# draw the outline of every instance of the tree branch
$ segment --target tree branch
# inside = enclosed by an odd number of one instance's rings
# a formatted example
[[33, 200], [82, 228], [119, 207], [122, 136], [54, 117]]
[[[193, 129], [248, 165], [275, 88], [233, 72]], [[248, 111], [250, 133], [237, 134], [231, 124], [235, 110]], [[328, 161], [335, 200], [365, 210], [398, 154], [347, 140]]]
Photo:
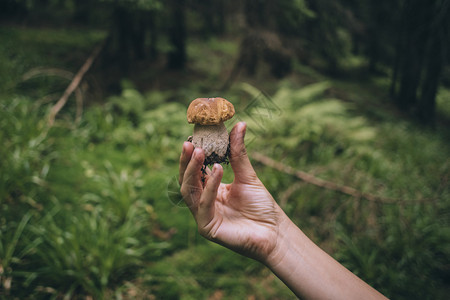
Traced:
[[85, 62], [74, 77], [69, 85], [66, 89], [64, 93], [58, 101], [52, 108], [50, 112], [48, 121], [49, 127], [53, 126], [55, 118], [58, 113], [64, 106], [67, 102], [70, 96], [78, 87], [82, 79], [86, 73], [90, 68], [100, 52], [102, 50], [104, 43], [96, 47], [92, 53]]
[[345, 194], [357, 198], [363, 198], [373, 202], [376, 202], [384, 204], [388, 204], [409, 203], [426, 202], [431, 201], [436, 199], [427, 199], [407, 200], [390, 198], [380, 197], [369, 193], [365, 193], [358, 190], [354, 188], [348, 186], [342, 185], [329, 181], [321, 179], [303, 171], [297, 170], [280, 162], [274, 160], [258, 152], [252, 152], [252, 159], [257, 161], [267, 166], [287, 174], [292, 175], [307, 183], [323, 188], [331, 190]]

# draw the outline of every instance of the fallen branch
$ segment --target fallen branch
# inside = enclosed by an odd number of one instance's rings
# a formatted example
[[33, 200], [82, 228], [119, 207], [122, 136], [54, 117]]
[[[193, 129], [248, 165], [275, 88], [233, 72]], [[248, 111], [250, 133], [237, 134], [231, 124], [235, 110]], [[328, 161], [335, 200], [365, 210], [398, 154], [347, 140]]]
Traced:
[[62, 78], [69, 80], [73, 79], [74, 75], [72, 72], [65, 70], [56, 68], [52, 68], [38, 67], [39, 68], [34, 68], [25, 73], [22, 77], [22, 80], [25, 81], [36, 78], [41, 77], [54, 76]]
[[[54, 125], [55, 118], [58, 113], [64, 106], [67, 102], [70, 96], [78, 87], [82, 79], [86, 73], [90, 68], [100, 52], [103, 47], [104, 43], [100, 44], [102, 45], [96, 47], [92, 53], [85, 62], [74, 77], [69, 85], [66, 89], [61, 97], [58, 101], [52, 108], [50, 112], [48, 122], [50, 128]], [[77, 106], [79, 110], [79, 102]]]
[[291, 195], [304, 186], [306, 182], [296, 182], [290, 186], [287, 190], [280, 194], [279, 199], [279, 203], [281, 208], [286, 208], [287, 202]]
[[287, 174], [292, 175], [307, 183], [323, 188], [331, 190], [355, 197], [356, 198], [363, 198], [375, 202], [386, 204], [397, 204], [402, 202], [407, 203], [427, 202], [434, 199], [426, 199], [408, 200], [380, 197], [369, 193], [365, 193], [351, 187], [339, 184], [319, 178], [303, 171], [297, 170], [280, 162], [274, 160], [262, 154], [257, 152], [252, 152], [252, 159], [272, 168]]

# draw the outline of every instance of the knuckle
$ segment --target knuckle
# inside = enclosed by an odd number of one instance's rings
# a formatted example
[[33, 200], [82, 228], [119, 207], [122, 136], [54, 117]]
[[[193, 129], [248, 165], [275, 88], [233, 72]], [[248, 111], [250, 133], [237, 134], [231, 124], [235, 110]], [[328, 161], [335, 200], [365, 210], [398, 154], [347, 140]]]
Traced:
[[207, 239], [212, 241], [216, 240], [216, 235], [210, 230], [202, 226], [198, 226], [198, 231], [201, 236]]
[[249, 170], [248, 177], [248, 178], [250, 181], [259, 182], [259, 179], [257, 175], [254, 171], [254, 170], [250, 171]]
[[202, 226], [198, 225], [198, 230], [199, 234], [205, 238], [209, 239], [209, 232]]
[[219, 229], [221, 225], [222, 221], [216, 222], [214, 220], [210, 220], [206, 225], [204, 224], [199, 224], [198, 222], [198, 231], [200, 235], [207, 239], [215, 242], [219, 241]]
[[198, 203], [199, 210], [200, 209], [204, 209], [208, 207], [208, 203], [204, 198], [205, 195], [202, 196], [204, 197], [201, 197]]
[[230, 160], [238, 160], [247, 156], [247, 152], [245, 148], [243, 149], [231, 151], [230, 156]]
[[183, 197], [187, 195], [188, 193], [186, 185], [182, 185], [180, 189], [180, 192]]

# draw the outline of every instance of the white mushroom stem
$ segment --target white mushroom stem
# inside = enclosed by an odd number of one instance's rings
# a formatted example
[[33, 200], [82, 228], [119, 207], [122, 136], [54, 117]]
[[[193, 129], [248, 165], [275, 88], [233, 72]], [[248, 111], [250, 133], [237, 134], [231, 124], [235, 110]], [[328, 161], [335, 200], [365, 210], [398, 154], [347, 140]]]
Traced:
[[227, 129], [222, 122], [217, 125], [203, 125], [195, 124], [192, 142], [195, 147], [202, 148], [205, 152], [205, 156], [208, 157], [214, 152], [220, 157], [224, 157], [226, 155], [229, 142], [229, 138]]

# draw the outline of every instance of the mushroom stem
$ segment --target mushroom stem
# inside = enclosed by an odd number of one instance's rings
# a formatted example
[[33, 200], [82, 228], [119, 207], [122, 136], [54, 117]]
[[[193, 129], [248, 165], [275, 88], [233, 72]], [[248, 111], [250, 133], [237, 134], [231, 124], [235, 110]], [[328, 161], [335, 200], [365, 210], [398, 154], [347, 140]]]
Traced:
[[203, 148], [206, 157], [210, 156], [214, 153], [219, 157], [224, 157], [227, 155], [227, 151], [229, 142], [228, 132], [222, 121], [218, 125], [205, 125], [195, 124], [192, 142], [195, 147]]

